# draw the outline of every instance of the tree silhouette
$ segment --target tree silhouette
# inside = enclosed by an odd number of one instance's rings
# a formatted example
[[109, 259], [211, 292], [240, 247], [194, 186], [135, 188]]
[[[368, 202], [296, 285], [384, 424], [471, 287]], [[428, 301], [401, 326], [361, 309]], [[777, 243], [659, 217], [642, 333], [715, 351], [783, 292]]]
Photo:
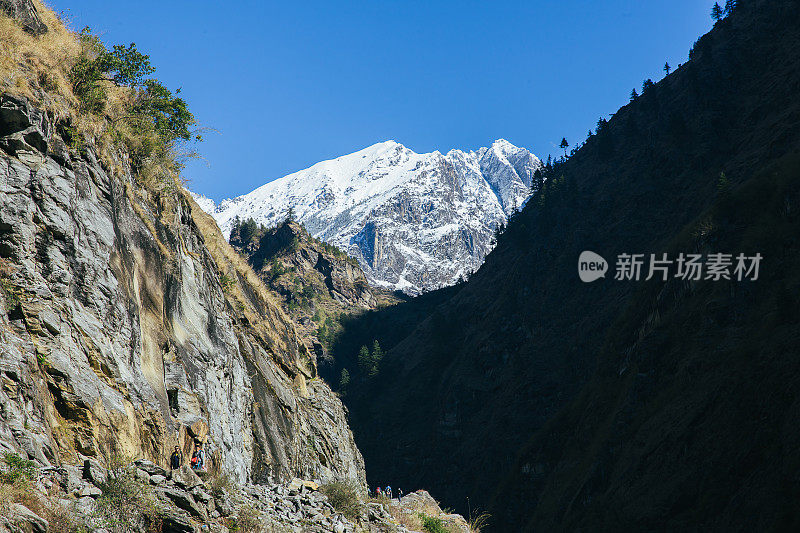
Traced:
[[372, 361], [375, 366], [379, 365], [383, 358], [384, 354], [379, 344], [378, 340], [374, 340], [373, 344], [372, 353]]
[[569, 146], [569, 144], [565, 137], [563, 137], [561, 142], [560, 144], [560, 148], [564, 149], [565, 159], [567, 156], [567, 149]]
[[719, 3], [715, 3], [711, 10], [711, 15], [712, 19], [716, 22], [720, 20], [723, 16], [723, 10]]
[[736, 0], [726, 0], [726, 1], [724, 9], [724, 15], [727, 16], [731, 14], [736, 7]]
[[369, 375], [372, 368], [372, 358], [366, 345], [363, 345], [360, 349], [358, 355], [358, 364], [361, 371], [363, 375]]
[[638, 94], [635, 88], [633, 89], [632, 90], [630, 96], [630, 101], [632, 102], [637, 99], [639, 95]]
[[250, 217], [243, 223], [241, 225], [239, 229], [239, 233], [240, 239], [245, 245], [250, 243], [253, 238], [256, 234], [258, 227], [254, 219]]
[[348, 369], [344, 368], [341, 373], [340, 381], [339, 386], [340, 393], [345, 394], [348, 386], [350, 382], [350, 375]]
[[287, 211], [285, 222], [290, 222], [295, 220], [295, 215], [294, 210], [292, 206], [289, 206], [289, 207]]
[[669, 75], [671, 70], [671, 67], [667, 61], [662, 69], [665, 71], [666, 75]]
[[651, 79], [647, 78], [643, 83], [642, 90], [643, 94], [654, 87], [654, 83]]

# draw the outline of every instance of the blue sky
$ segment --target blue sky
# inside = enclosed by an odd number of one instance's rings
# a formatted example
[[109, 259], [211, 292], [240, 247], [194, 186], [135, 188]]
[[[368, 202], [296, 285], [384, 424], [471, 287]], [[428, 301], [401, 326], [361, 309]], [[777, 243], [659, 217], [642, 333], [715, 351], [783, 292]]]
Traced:
[[601, 115], [613, 113], [645, 78], [661, 79], [665, 60], [674, 65], [685, 61], [693, 41], [711, 27], [710, 8], [714, 1], [700, 0], [436, 1], [240, 1], [223, 3], [200, 0], [113, 2], [106, 0], [51, 0], [52, 8], [65, 12], [75, 29], [90, 25], [108, 44], [135, 42], [157, 68], [156, 76], [174, 90], [179, 87], [201, 125], [213, 129], [197, 147], [206, 160], [189, 163], [185, 172], [190, 188], [217, 200], [246, 193], [264, 183], [322, 160], [348, 153], [391, 138], [418, 152], [476, 149], [502, 137], [543, 157], [560, 152], [555, 146], [564, 135], [571, 143], [583, 139]]

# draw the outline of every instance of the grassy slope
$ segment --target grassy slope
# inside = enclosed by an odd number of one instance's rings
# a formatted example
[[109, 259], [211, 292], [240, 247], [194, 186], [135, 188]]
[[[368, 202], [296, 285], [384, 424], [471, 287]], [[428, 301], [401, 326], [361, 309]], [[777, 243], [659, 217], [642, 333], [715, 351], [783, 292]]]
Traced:
[[[381, 376], [360, 394], [348, 397], [354, 429], [373, 481], [391, 480], [393, 485], [425, 486], [462, 511], [469, 496], [471, 505], [490, 506], [498, 531], [520, 526], [530, 520], [530, 507], [542, 498], [536, 519], [555, 527], [583, 523], [583, 510], [573, 504], [582, 484], [581, 472], [555, 473], [576, 461], [592, 458], [591, 465], [604, 464], [587, 450], [598, 432], [618, 433], [615, 425], [587, 425], [578, 406], [593, 392], [598, 409], [613, 409], [619, 382], [597, 382], [609, 360], [608, 334], [635, 335], [652, 304], [639, 285], [608, 280], [584, 286], [574, 273], [578, 252], [589, 248], [610, 259], [623, 252], [654, 253], [699, 243], [678, 238], [683, 232], [721, 236], [746, 221], [700, 219], [717, 202], [716, 181], [723, 170], [737, 188], [750, 181], [761, 183], [770, 164], [797, 149], [800, 138], [797, 11], [791, 2], [740, 2], [739, 12], [697, 42], [695, 57], [642, 97], [619, 111], [602, 134], [594, 137], [563, 167], [566, 178], [559, 191], [549, 193], [545, 207], [531, 204], [509, 229], [484, 266], [464, 287], [427, 299], [423, 313], [416, 302], [376, 314], [350, 326], [349, 337], [394, 339]], [[764, 292], [755, 291], [749, 300], [724, 299], [711, 309], [745, 306], [767, 312], [774, 289], [764, 284]], [[773, 220], [767, 217], [748, 243], [731, 240], [708, 241], [708, 249], [769, 246], [757, 236], [771, 236]], [[666, 343], [689, 342], [686, 332], [696, 315], [671, 331], [651, 330]], [[711, 328], [698, 338], [698, 355], [728, 337], [726, 330]], [[679, 405], [674, 391], [657, 380], [653, 385], [665, 405]], [[673, 512], [637, 487], [662, 520]], [[636, 514], [620, 509], [617, 525]], [[730, 411], [731, 422], [747, 414], [736, 407]], [[535, 450], [547, 443], [550, 454], [539, 456]], [[656, 439], [659, 427], [641, 429]], [[620, 484], [634, 487], [636, 473]], [[666, 346], [654, 343], [650, 349], [662, 353]], [[399, 323], [412, 330], [397, 334]], [[589, 418], [599, 424], [600, 410]], [[715, 291], [730, 291], [724, 283]], [[536, 475], [521, 475], [523, 467]], [[555, 511], [568, 513], [556, 519]]]

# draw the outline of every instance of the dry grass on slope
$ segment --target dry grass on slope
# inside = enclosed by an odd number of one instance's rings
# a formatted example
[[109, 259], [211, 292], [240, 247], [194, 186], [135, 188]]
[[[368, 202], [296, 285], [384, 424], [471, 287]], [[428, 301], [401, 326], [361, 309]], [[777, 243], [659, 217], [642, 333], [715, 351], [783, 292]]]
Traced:
[[4, 15], [0, 16], [0, 89], [21, 96], [25, 96], [49, 110], [66, 112], [77, 109], [79, 103], [73, 94], [68, 76], [68, 67], [73, 64], [82, 51], [82, 47], [74, 32], [70, 31], [53, 11], [37, 0], [33, 0], [42, 20], [50, 31], [39, 37], [35, 37], [25, 32], [19, 24], [9, 17]]
[[79, 148], [86, 138], [92, 143], [105, 167], [114, 175], [130, 169], [132, 160], [141, 154], [146, 153], [137, 163], [134, 175], [138, 184], [151, 194], [151, 200], [163, 203], [159, 197], [167, 196], [174, 200], [181, 185], [180, 175], [185, 159], [196, 157], [195, 151], [158, 138], [156, 132], [134, 127], [125, 117], [129, 113], [126, 109], [136, 96], [136, 91], [130, 87], [118, 86], [109, 81], [103, 83], [102, 113], [86, 112], [73, 91], [70, 73], [80, 58], [93, 55], [87, 42], [69, 28], [64, 20], [40, 0], [32, 0], [43, 23], [49, 28], [42, 36], [33, 36], [25, 32], [17, 22], [0, 11], [0, 93], [28, 98], [33, 105], [46, 111], [54, 123], [68, 124], [69, 134], [74, 140], [64, 139], [75, 148]]

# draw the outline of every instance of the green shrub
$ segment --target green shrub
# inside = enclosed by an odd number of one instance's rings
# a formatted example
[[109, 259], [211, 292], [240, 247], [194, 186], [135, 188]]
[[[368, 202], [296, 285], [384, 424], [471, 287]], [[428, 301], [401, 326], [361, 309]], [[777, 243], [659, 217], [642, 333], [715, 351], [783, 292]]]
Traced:
[[108, 531], [115, 533], [138, 531], [156, 532], [161, 531], [162, 521], [157, 503], [151, 487], [137, 480], [128, 468], [120, 464], [109, 467], [107, 481], [98, 485], [103, 494], [97, 499], [94, 514]]
[[8, 484], [12, 484], [21, 481], [29, 481], [33, 480], [37, 473], [37, 469], [34, 462], [28, 459], [24, 459], [17, 454], [9, 452], [6, 452], [3, 456], [4, 471], [0, 472], [0, 482]]
[[422, 522], [423, 529], [429, 533], [451, 533], [443, 521], [439, 518], [429, 516], [422, 513], [418, 515]]
[[[168, 166], [178, 164], [173, 153], [175, 142], [193, 138], [189, 128], [196, 123], [184, 100], [170, 92], [159, 80], [146, 78], [156, 70], [151, 64], [148, 56], [138, 51], [134, 42], [127, 46], [115, 45], [109, 50], [89, 28], [84, 28], [80, 34], [82, 53], [68, 73], [73, 92], [79, 100], [81, 112], [98, 115], [106, 111], [116, 137], [126, 145], [137, 167], [144, 166], [151, 158]], [[106, 109], [111, 101], [109, 89], [115, 86], [127, 89], [118, 99], [119, 107]], [[202, 140], [198, 134], [195, 140]]]
[[320, 486], [320, 491], [327, 496], [330, 503], [337, 511], [346, 517], [351, 520], [357, 520], [360, 514], [362, 505], [358, 496], [358, 492], [356, 484], [352, 482], [335, 482]]
[[235, 284], [235, 280], [231, 277], [224, 273], [220, 275], [220, 284], [223, 292], [228, 293], [232, 289]]
[[240, 507], [235, 516], [227, 519], [225, 524], [229, 531], [240, 533], [261, 533], [263, 528], [259, 513], [257, 509], [250, 505]]
[[212, 475], [210, 478], [209, 485], [212, 496], [216, 499], [221, 498], [226, 492], [229, 493], [234, 491], [234, 484], [226, 473], [219, 470], [212, 470]]

